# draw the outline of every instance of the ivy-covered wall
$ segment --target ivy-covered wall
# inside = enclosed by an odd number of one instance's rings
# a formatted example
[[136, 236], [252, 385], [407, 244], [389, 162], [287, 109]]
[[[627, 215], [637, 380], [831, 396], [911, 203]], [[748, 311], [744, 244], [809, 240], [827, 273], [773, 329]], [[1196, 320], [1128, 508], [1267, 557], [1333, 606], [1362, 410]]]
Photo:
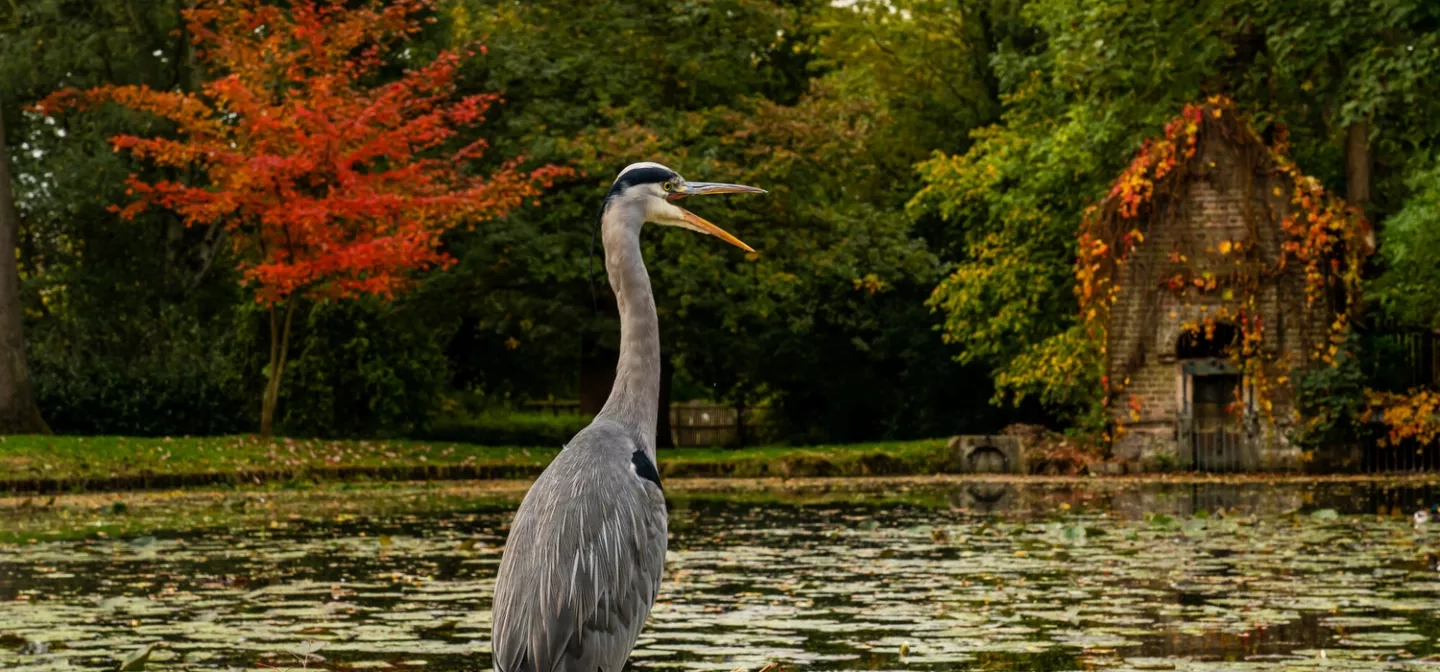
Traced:
[[1117, 457], [1148, 461], [1167, 454], [1183, 465], [1191, 456], [1186, 440], [1185, 399], [1194, 399], [1194, 380], [1183, 371], [1188, 357], [1196, 357], [1195, 347], [1181, 348], [1182, 342], [1205, 344], [1241, 380], [1227, 409], [1236, 432], [1259, 459], [1255, 467], [1269, 469], [1296, 467], [1304, 457], [1287, 439], [1297, 418], [1291, 375], [1305, 367], [1333, 365], [1335, 350], [1358, 306], [1360, 260], [1369, 253], [1368, 226], [1361, 216], [1307, 177], [1279, 150], [1266, 145], [1225, 98], [1186, 107], [1160, 137], [1148, 142], [1105, 200], [1090, 212], [1082, 228], [1079, 273], [1082, 313], [1092, 337], [1103, 343], [1105, 400], [1115, 422], [1113, 451]]

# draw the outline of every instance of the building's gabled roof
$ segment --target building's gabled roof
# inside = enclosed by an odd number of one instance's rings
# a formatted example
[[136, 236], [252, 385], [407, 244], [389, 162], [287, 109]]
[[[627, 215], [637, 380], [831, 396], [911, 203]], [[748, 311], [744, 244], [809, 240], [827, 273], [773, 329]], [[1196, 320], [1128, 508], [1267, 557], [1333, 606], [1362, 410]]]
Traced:
[[[1188, 106], [1166, 126], [1163, 134], [1147, 141], [1132, 162], [1114, 182], [1106, 197], [1087, 211], [1080, 229], [1080, 246], [1077, 273], [1083, 316], [1098, 304], [1114, 303], [1114, 272], [1146, 238], [1156, 225], [1175, 218], [1188, 181], [1198, 177], [1196, 153], [1204, 142], [1220, 141], [1229, 144], [1256, 175], [1271, 175], [1276, 199], [1289, 202], [1287, 209], [1266, 209], [1261, 214], [1284, 233], [1279, 258], [1267, 262], [1282, 267], [1292, 263], [1303, 268], [1315, 291], [1310, 300], [1318, 300], [1328, 286], [1338, 283], [1354, 286], [1352, 299], [1358, 302], [1361, 262], [1374, 250], [1373, 234], [1362, 213], [1327, 191], [1316, 179], [1305, 175], [1285, 153], [1284, 126], [1277, 126], [1277, 147], [1267, 145], [1229, 99], [1219, 96]], [[1250, 241], [1238, 240], [1208, 253], [1244, 254]]]

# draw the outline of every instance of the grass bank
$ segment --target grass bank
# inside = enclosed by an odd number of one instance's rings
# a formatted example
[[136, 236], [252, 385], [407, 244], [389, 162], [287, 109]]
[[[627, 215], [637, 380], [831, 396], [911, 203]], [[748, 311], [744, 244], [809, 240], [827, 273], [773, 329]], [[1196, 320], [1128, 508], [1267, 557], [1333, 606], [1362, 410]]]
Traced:
[[[537, 476], [558, 452], [558, 448], [507, 447], [424, 441], [347, 441], [246, 436], [180, 438], [0, 436], [0, 491], [63, 492], [169, 488], [220, 484], [251, 485], [291, 481], [322, 483], [327, 482], [463, 479], [519, 479]], [[678, 449], [661, 451], [659, 468], [664, 478], [840, 477], [945, 473], [954, 470], [943, 439], [827, 446], [726, 449]]]

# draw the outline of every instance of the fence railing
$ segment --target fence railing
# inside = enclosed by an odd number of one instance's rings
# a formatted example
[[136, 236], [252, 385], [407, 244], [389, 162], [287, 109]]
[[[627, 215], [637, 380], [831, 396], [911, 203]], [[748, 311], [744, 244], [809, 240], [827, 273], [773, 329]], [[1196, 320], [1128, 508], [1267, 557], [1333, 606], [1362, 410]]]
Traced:
[[1177, 418], [1177, 438], [1179, 442], [1179, 449], [1190, 462], [1190, 468], [1199, 472], [1228, 473], [1258, 471], [1262, 468], [1260, 446], [1253, 422], [1246, 419], [1233, 418], [1222, 420], [1214, 419], [1201, 423], [1183, 411]]
[[[1267, 440], [1263, 433], [1241, 421], [1199, 429], [1193, 420], [1182, 413], [1177, 420], [1177, 434], [1182, 464], [1188, 459], [1190, 469], [1200, 472], [1248, 472], [1264, 470], [1265, 466], [1261, 458], [1262, 441]], [[1440, 472], [1440, 442], [1422, 443], [1410, 438], [1395, 445], [1382, 442], [1383, 429], [1373, 426], [1370, 432], [1353, 444], [1329, 447], [1350, 457], [1340, 457], [1339, 468], [1350, 473], [1389, 474]]]
[[1431, 387], [1440, 385], [1440, 337], [1432, 330], [1402, 327], [1382, 322], [1371, 325], [1368, 346], [1374, 378], [1372, 385], [1398, 392], [1417, 387]]
[[[764, 408], [746, 407], [742, 409], [735, 406], [696, 401], [672, 404], [669, 410], [673, 443], [677, 446], [734, 446], [757, 445], [769, 439], [771, 427]], [[580, 403], [576, 400], [547, 399], [523, 402], [526, 410], [559, 415], [578, 415]]]
[[1195, 470], [1205, 472], [1241, 472], [1256, 471], [1260, 469], [1260, 462], [1258, 445], [1238, 429], [1226, 428], [1218, 428], [1208, 431], [1197, 431], [1192, 433], [1193, 462]]
[[1371, 417], [1358, 448], [1352, 455], [1358, 457], [1358, 470], [1363, 473], [1415, 473], [1440, 471], [1440, 441], [1422, 442], [1411, 437], [1392, 444], [1388, 439], [1388, 427], [1376, 417]]
[[1412, 439], [1404, 441], [1397, 445], [1380, 445], [1379, 441], [1367, 443], [1362, 453], [1360, 469], [1363, 473], [1416, 473], [1440, 471], [1440, 444], [1422, 444]]

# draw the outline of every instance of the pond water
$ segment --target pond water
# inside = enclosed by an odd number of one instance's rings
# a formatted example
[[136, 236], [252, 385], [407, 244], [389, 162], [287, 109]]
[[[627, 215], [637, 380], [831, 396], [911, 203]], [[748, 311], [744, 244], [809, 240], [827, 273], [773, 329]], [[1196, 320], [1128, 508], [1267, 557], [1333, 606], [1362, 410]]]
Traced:
[[[1440, 631], [1440, 574], [1426, 565], [1425, 552], [1440, 548], [1440, 532], [1413, 527], [1409, 513], [1431, 501], [1430, 488], [1378, 483], [1033, 484], [986, 481], [782, 493], [688, 494], [671, 487], [672, 541], [660, 599], [634, 653], [632, 669], [758, 670], [769, 663], [803, 670], [1428, 670]], [[514, 498], [420, 488], [305, 493], [220, 493], [109, 504], [98, 498], [10, 503], [0, 510], [9, 529], [0, 546], [0, 670], [113, 670], [149, 649], [145, 670], [489, 670], [490, 595]]]

